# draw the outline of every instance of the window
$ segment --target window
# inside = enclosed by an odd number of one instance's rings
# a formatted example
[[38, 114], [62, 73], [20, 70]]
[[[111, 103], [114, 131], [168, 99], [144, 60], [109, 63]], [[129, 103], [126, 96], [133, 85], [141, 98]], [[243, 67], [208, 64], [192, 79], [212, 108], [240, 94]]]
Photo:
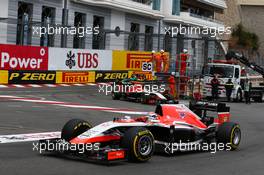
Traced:
[[235, 78], [237, 78], [238, 79], [240, 75], [240, 71], [239, 68], [236, 68], [235, 71]]
[[151, 26], [146, 26], [145, 29], [145, 50], [147, 51], [151, 51], [153, 48], [153, 27]]
[[18, 2], [18, 13], [17, 20], [18, 18], [17, 25], [17, 33], [16, 44], [21, 45], [29, 45], [31, 44], [32, 32], [32, 28], [31, 23], [32, 19], [33, 5], [28, 3], [20, 2]]
[[166, 32], [164, 39], [164, 50], [167, 52], [171, 52], [172, 46], [172, 39], [170, 34], [171, 30], [170, 32]]
[[[47, 29], [48, 29], [48, 25], [50, 26], [54, 26], [55, 24], [55, 8], [47, 7], [43, 6], [42, 9], [41, 26], [46, 28]], [[45, 46], [54, 47], [54, 34], [49, 34], [47, 33], [41, 36], [40, 44], [41, 46]], [[44, 31], [43, 32], [44, 34]]]
[[180, 0], [172, 0], [172, 15], [180, 15]]
[[74, 35], [73, 46], [73, 48], [85, 48], [85, 31], [86, 21], [85, 23], [86, 19], [86, 14], [75, 12], [74, 25], [74, 26], [78, 32]]
[[153, 10], [157, 10], [160, 11], [160, 3], [161, 5], [160, 1], [162, 0], [153, 0]]
[[132, 0], [132, 1], [144, 4], [149, 5], [152, 3], [152, 0]]
[[139, 50], [139, 37], [140, 25], [136, 23], [131, 23], [130, 33], [128, 37], [128, 50]]
[[233, 78], [234, 72], [234, 67], [232, 66], [227, 66], [215, 65], [211, 65], [209, 66], [204, 70], [204, 74], [207, 75], [212, 76], [216, 74], [219, 74], [217, 75], [221, 78]]
[[95, 49], [105, 49], [105, 35], [103, 29], [104, 31], [104, 17], [94, 16], [93, 27], [99, 27], [99, 34], [95, 34], [93, 35], [93, 39], [92, 48]]

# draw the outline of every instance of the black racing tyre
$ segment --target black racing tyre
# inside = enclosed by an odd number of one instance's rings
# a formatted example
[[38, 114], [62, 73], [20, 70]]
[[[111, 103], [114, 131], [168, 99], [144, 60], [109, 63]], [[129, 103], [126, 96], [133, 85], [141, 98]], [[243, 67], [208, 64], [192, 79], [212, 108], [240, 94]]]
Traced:
[[115, 100], [119, 100], [121, 97], [122, 96], [118, 93], [113, 92], [112, 95], [112, 99]]
[[123, 148], [127, 150], [127, 157], [129, 161], [136, 162], [145, 162], [149, 160], [152, 156], [154, 152], [155, 146], [154, 142], [154, 138], [151, 132], [145, 128], [143, 127], [135, 127], [128, 129], [125, 133], [121, 141], [121, 148]]
[[241, 139], [241, 133], [240, 126], [238, 124], [231, 122], [226, 122], [220, 125], [216, 134], [216, 139], [218, 143], [222, 143], [225, 144], [226, 148], [230, 147], [232, 151], [233, 150], [237, 149], [240, 143]]
[[69, 141], [74, 138], [86, 131], [92, 128], [92, 127], [90, 123], [84, 120], [80, 119], [72, 119], [68, 121], [64, 126], [61, 133], [61, 138], [67, 141]]

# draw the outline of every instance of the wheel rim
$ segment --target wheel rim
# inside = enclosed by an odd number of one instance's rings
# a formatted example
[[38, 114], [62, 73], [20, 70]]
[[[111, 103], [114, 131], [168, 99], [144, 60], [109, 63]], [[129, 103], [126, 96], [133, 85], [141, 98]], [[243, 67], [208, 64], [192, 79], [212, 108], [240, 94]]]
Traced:
[[235, 129], [233, 135], [233, 143], [234, 145], [238, 145], [240, 142], [241, 137], [241, 133], [239, 129]]
[[142, 136], [139, 140], [139, 145], [138, 150], [139, 148], [139, 153], [144, 156], [145, 156], [149, 155], [152, 151], [153, 146], [152, 143], [152, 139], [148, 136]]

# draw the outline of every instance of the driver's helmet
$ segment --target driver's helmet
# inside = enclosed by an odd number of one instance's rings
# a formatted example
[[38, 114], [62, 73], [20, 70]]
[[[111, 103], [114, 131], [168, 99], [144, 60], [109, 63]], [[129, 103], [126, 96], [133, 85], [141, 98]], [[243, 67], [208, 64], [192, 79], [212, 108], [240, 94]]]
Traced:
[[158, 116], [156, 113], [152, 112], [148, 113], [148, 116], [149, 120], [156, 120]]

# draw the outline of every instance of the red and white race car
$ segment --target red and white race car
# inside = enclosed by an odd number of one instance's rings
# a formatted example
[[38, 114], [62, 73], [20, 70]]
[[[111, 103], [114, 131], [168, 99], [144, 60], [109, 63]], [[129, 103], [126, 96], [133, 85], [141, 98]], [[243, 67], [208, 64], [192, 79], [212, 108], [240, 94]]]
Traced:
[[[155, 151], [162, 151], [169, 154], [176, 150], [174, 145], [183, 144], [193, 144], [198, 145], [216, 143], [224, 145], [223, 147], [229, 150], [234, 150], [238, 148], [241, 138], [241, 133], [239, 125], [229, 121], [230, 116], [229, 109], [225, 104], [221, 103], [195, 102], [190, 102], [190, 109], [183, 104], [161, 104], [156, 106], [156, 111], [144, 116], [133, 118], [126, 116], [122, 118], [115, 118], [111, 121], [106, 122], [93, 127], [87, 121], [76, 119], [71, 120], [66, 123], [62, 129], [61, 138], [46, 140], [41, 140], [39, 143], [40, 147], [47, 153], [53, 153], [64, 156], [78, 158], [88, 160], [96, 160], [104, 162], [109, 162], [125, 160], [140, 162], [148, 161], [152, 156]], [[217, 116], [207, 116], [207, 111], [215, 111]], [[71, 148], [85, 148], [90, 147], [90, 149], [85, 149], [81, 152], [77, 149]], [[50, 144], [53, 144], [52, 150], [48, 149]], [[60, 147], [54, 145], [58, 145], [59, 143]]]

